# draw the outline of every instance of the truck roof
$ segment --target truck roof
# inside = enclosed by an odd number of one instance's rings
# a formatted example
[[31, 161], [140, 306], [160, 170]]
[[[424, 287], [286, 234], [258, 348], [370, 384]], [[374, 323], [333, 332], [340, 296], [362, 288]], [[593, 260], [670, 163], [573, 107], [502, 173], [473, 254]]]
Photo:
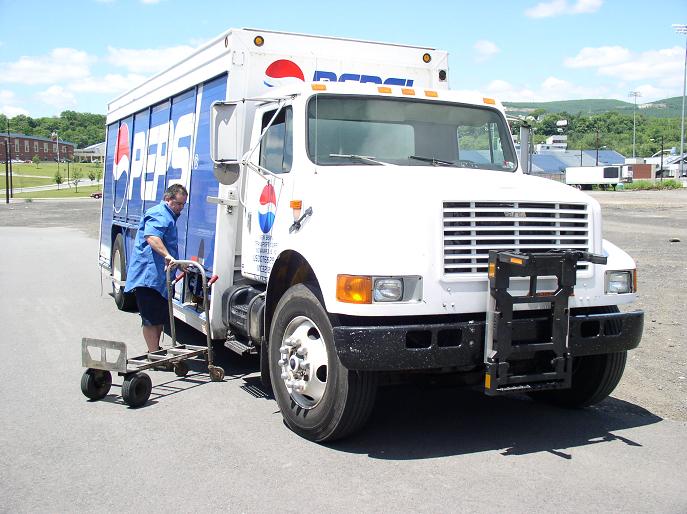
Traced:
[[229, 71], [228, 97], [235, 98], [255, 96], [264, 92], [266, 88], [292, 80], [310, 81], [316, 80], [350, 81], [400, 84], [448, 89], [448, 53], [434, 48], [333, 37], [251, 29], [229, 29], [200, 47], [174, 65], [141, 83], [108, 103], [107, 123], [116, 121], [164, 100]]

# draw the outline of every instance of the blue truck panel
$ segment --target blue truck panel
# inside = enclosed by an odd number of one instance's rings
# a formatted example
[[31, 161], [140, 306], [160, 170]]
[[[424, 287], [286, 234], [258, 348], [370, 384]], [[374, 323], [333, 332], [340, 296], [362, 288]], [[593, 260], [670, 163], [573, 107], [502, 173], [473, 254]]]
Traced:
[[202, 84], [108, 126], [104, 181], [101, 242], [101, 257], [110, 266], [112, 233], [123, 232], [128, 260], [138, 224], [144, 211], [160, 202], [166, 187], [174, 183], [183, 183], [189, 190], [189, 201], [177, 223], [179, 236], [179, 254], [181, 258], [198, 260], [212, 275], [214, 249], [216, 206], [206, 202], [206, 196], [217, 196], [219, 185], [214, 176], [209, 145], [210, 106], [213, 102], [226, 99], [227, 74]]

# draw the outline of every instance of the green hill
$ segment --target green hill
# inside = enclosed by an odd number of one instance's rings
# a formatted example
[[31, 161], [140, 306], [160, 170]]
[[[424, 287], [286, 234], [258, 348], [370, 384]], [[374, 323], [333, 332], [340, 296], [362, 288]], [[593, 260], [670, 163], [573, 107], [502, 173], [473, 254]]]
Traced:
[[[617, 112], [623, 114], [632, 114], [635, 103], [609, 99], [582, 99], [576, 100], [545, 102], [503, 102], [509, 114], [518, 115], [529, 115], [538, 110], [543, 110], [547, 113], [554, 113], [565, 112], [571, 114], [593, 115], [609, 112]], [[637, 113], [648, 117], [663, 118], [673, 118], [681, 116], [682, 102], [682, 97], [673, 97], [645, 104], [637, 102]]]

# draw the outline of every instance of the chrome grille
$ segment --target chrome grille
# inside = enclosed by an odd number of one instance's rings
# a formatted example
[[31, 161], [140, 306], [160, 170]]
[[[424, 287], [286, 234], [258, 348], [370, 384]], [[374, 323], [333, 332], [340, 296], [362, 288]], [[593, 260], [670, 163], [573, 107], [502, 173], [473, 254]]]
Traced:
[[[586, 204], [542, 202], [443, 202], [444, 274], [475, 273], [487, 273], [488, 250], [515, 250], [523, 252], [543, 252], [554, 249], [571, 249], [590, 250], [589, 215]], [[587, 265], [582, 264], [577, 269], [586, 269]]]

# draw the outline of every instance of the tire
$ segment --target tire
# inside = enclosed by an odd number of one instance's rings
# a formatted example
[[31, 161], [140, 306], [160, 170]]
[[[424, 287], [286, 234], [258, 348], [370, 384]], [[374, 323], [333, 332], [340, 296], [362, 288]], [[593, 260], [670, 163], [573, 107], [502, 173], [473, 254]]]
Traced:
[[183, 361], [178, 361], [180, 362], [175, 363], [173, 367], [174, 372], [177, 377], [185, 377], [189, 372], [189, 368], [187, 363]]
[[270, 375], [269, 356], [269, 347], [267, 341], [263, 340], [260, 346], [260, 377], [263, 388], [268, 392], [272, 392], [272, 387]]
[[268, 351], [272, 389], [286, 424], [292, 431], [305, 438], [317, 442], [333, 441], [347, 436], [360, 429], [366, 422], [373, 408], [377, 389], [377, 374], [349, 371], [341, 365], [335, 350], [332, 327], [326, 312], [315, 294], [312, 286], [299, 284], [290, 288], [279, 301], [275, 310], [270, 332]]
[[627, 351], [615, 353], [577, 357], [573, 359], [572, 387], [568, 389], [529, 393], [534, 400], [569, 408], [582, 408], [597, 404], [609, 396], [618, 384], [622, 376], [626, 363]]
[[[126, 282], [127, 272], [127, 265], [123, 237], [120, 233], [115, 238], [113, 246], [111, 263], [113, 279], [122, 282]], [[116, 285], [113, 281], [113, 296], [116, 304], [119, 310], [128, 311], [136, 311], [137, 307], [135, 295], [130, 292], [124, 292], [124, 286]]]
[[[582, 408], [597, 404], [609, 396], [618, 384], [623, 374], [627, 358], [627, 351], [623, 352], [576, 357], [573, 358], [572, 367], [573, 365], [572, 385], [571, 389], [536, 392], [529, 394], [534, 400], [568, 408]], [[591, 308], [577, 309], [574, 314], [606, 314], [619, 312], [617, 305]], [[609, 324], [608, 328], [613, 331], [619, 331], [621, 327], [619, 321]]]
[[81, 392], [87, 397], [92, 400], [99, 400], [105, 397], [111, 388], [112, 380], [112, 374], [108, 371], [88, 368], [83, 374], [81, 380]]
[[150, 378], [146, 373], [138, 372], [126, 376], [122, 385], [122, 396], [125, 403], [133, 408], [137, 408], [143, 406], [148, 400], [152, 390], [152, 382]]

